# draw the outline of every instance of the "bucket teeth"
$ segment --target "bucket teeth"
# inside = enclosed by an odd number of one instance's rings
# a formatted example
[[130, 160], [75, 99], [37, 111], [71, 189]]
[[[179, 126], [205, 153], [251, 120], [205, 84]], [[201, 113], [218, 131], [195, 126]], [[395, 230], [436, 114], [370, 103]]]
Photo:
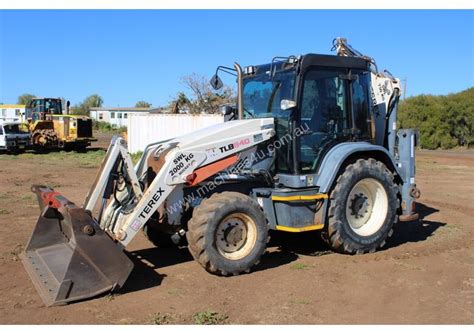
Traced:
[[43, 209], [25, 250], [22, 260], [24, 266], [46, 306], [57, 305], [89, 298], [123, 286], [133, 267], [133, 263], [116, 243], [103, 231], [92, 217], [83, 209], [76, 206], [61, 195], [46, 187], [35, 186], [31, 189], [37, 194], [40, 205]]

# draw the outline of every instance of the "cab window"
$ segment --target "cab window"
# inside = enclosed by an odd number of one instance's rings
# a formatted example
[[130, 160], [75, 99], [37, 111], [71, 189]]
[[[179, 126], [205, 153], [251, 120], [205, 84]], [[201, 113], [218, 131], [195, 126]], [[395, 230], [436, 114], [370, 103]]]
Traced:
[[370, 138], [370, 129], [369, 125], [371, 120], [371, 114], [370, 105], [371, 107], [369, 91], [370, 93], [370, 75], [368, 72], [358, 71], [352, 71], [356, 79], [351, 81], [352, 97], [352, 105], [354, 117], [354, 127], [356, 128], [358, 137], [361, 138]]

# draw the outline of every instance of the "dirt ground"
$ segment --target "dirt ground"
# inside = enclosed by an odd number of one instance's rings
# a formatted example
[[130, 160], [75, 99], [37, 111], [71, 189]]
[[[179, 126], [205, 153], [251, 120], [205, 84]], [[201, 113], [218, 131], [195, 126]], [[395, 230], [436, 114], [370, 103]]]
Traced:
[[[372, 323], [397, 324], [422, 324], [473, 323], [474, 279], [474, 151], [418, 152], [417, 183], [422, 192], [418, 209], [423, 219], [415, 223], [399, 223], [392, 237], [383, 249], [373, 254], [354, 256], [331, 253], [320, 240], [318, 233], [290, 234], [274, 234], [268, 249], [261, 262], [250, 274], [233, 277], [219, 277], [208, 274], [192, 259], [186, 249], [157, 250], [141, 233], [128, 248], [136, 265], [124, 288], [117, 294], [101, 296], [90, 300], [59, 307], [44, 307], [18, 258], [32, 231], [39, 213], [36, 201], [29, 189], [34, 182], [52, 185], [72, 201], [81, 204], [92, 182], [104, 152], [92, 151], [88, 153], [52, 153], [45, 155], [25, 154], [17, 156], [0, 155], [0, 324], [125, 324], [174, 323], [189, 324], [206, 321], [217, 323], [250, 324], [364, 324]], [[109, 136], [101, 136], [97, 146], [107, 147]]]

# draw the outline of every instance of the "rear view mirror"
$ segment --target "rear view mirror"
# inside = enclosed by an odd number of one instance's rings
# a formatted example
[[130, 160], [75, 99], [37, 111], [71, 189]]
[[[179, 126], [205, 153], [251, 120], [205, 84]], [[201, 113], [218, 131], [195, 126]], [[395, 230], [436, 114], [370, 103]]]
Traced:
[[212, 78], [211, 77], [210, 83], [214, 90], [218, 90], [222, 88], [223, 86], [223, 84], [220, 78], [216, 73]]

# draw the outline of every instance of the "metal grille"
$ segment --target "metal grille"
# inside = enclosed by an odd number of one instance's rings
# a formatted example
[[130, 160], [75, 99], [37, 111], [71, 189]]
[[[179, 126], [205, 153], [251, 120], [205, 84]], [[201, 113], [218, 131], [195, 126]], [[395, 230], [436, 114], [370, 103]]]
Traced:
[[90, 119], [78, 119], [77, 122], [77, 137], [79, 138], [92, 137], [92, 120]]

